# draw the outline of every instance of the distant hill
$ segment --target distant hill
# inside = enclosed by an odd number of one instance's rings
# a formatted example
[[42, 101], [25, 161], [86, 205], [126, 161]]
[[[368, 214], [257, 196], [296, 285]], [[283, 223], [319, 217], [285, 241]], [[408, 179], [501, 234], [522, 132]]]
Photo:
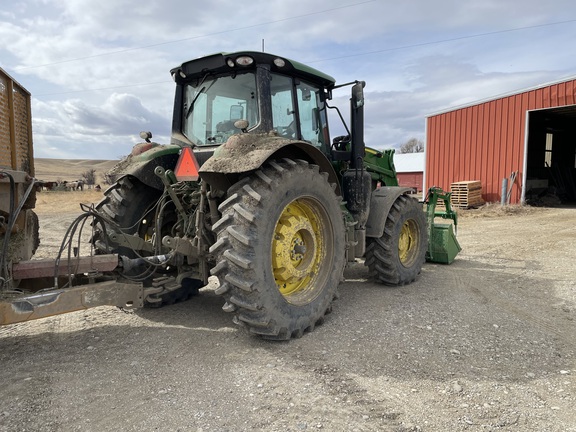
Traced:
[[108, 172], [119, 160], [95, 160], [73, 159], [62, 159], [34, 158], [35, 172], [35, 177], [40, 180], [47, 181], [65, 180], [70, 181], [76, 180], [82, 178], [82, 174], [90, 169], [95, 169], [97, 181], [102, 182], [104, 174]]

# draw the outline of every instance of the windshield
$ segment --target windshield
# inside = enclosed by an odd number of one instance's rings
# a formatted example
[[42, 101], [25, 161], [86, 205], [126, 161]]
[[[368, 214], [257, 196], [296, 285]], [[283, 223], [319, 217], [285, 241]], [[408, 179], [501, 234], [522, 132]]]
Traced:
[[256, 81], [254, 73], [246, 73], [234, 76], [214, 77], [206, 77], [186, 85], [183, 110], [184, 116], [183, 132], [195, 145], [211, 145], [223, 143], [233, 134], [240, 132], [233, 124], [238, 120], [248, 120], [248, 129], [254, 128], [259, 122], [259, 118], [256, 89]]

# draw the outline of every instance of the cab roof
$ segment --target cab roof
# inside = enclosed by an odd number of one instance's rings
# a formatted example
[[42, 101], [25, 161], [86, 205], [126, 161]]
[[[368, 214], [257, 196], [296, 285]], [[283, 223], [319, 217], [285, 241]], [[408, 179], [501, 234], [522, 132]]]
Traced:
[[[188, 61], [170, 71], [176, 80], [182, 79], [187, 80], [201, 77], [210, 72], [216, 75], [234, 70], [244, 70], [255, 69], [257, 64], [265, 64], [270, 65], [271, 71], [285, 74], [297, 77], [322, 86], [328, 89], [333, 88], [336, 82], [333, 77], [318, 70], [296, 61], [269, 53], [249, 51], [240, 51], [231, 53], [218, 53], [202, 57]], [[253, 59], [253, 63], [244, 65], [237, 62], [238, 58], [248, 57]]]

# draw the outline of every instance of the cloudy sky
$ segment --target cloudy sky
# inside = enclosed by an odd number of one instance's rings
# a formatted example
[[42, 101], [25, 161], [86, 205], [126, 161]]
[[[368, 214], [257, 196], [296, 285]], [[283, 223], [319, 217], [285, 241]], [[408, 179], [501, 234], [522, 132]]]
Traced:
[[[152, 130], [156, 142], [168, 143], [174, 86], [168, 70], [187, 60], [220, 51], [261, 50], [263, 41], [266, 51], [306, 63], [329, 74], [342, 83], [358, 79], [366, 81], [366, 145], [377, 148], [398, 147], [411, 138], [424, 139], [426, 115], [447, 108], [576, 75], [576, 3], [572, 0], [365, 0], [253, 0], [246, 2], [227, 0], [0, 0], [0, 66], [32, 93], [35, 157], [95, 159], [115, 159], [129, 153], [141, 130]], [[349, 88], [336, 92], [334, 104], [348, 106]]]

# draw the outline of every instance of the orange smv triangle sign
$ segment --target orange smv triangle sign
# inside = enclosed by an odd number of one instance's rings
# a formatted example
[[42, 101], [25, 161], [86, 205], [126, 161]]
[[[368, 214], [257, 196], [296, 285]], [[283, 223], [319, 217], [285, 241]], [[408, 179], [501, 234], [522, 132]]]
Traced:
[[190, 147], [184, 147], [181, 153], [174, 172], [178, 181], [197, 181], [199, 176], [199, 166], [197, 161]]

